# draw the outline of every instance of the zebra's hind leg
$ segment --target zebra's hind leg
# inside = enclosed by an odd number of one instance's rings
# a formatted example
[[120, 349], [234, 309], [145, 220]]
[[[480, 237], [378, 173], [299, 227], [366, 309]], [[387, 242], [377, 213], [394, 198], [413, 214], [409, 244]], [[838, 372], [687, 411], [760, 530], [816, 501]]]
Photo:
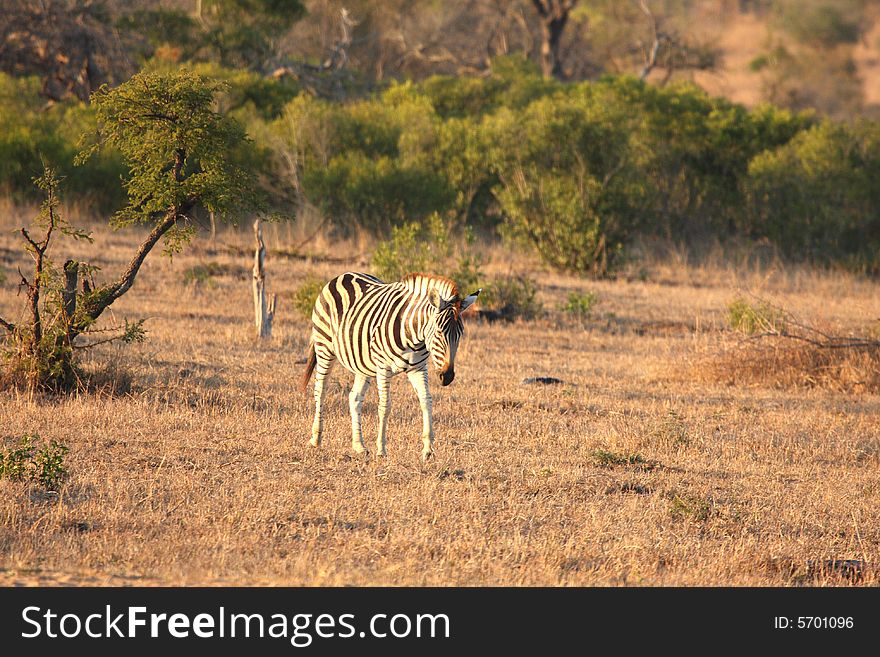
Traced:
[[331, 368], [335, 358], [333, 354], [324, 346], [320, 344], [315, 344], [315, 351], [316, 358], [314, 392], [315, 408], [315, 415], [312, 428], [312, 436], [309, 442], [313, 447], [319, 447], [321, 444], [323, 424], [322, 407], [325, 380]]
[[378, 409], [378, 426], [377, 449], [377, 456], [386, 456], [386, 434], [388, 415], [390, 408], [391, 401], [390, 396], [390, 384], [391, 372], [388, 370], [379, 369], [376, 376], [379, 400]]
[[361, 415], [364, 397], [369, 386], [370, 380], [368, 377], [361, 374], [356, 374], [353, 386], [349, 396], [349, 405], [352, 423], [352, 448], [356, 453], [361, 454], [365, 453], [366, 449], [363, 442], [361, 426]]
[[407, 375], [410, 382], [417, 394], [422, 412], [423, 422], [422, 437], [423, 447], [421, 457], [423, 461], [427, 461], [433, 454], [433, 448], [434, 434], [432, 420], [432, 400], [428, 385], [428, 374], [426, 369], [410, 371]]

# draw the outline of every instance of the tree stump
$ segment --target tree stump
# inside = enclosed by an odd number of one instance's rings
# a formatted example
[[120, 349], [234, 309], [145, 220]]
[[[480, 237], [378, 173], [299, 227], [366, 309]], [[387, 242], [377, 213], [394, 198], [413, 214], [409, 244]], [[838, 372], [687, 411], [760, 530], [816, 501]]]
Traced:
[[254, 223], [254, 229], [256, 244], [253, 273], [253, 287], [255, 314], [255, 325], [258, 337], [262, 339], [271, 337], [272, 325], [275, 313], [277, 295], [273, 294], [270, 300], [266, 292], [264, 267], [266, 251], [262, 234], [261, 220], [257, 218]]

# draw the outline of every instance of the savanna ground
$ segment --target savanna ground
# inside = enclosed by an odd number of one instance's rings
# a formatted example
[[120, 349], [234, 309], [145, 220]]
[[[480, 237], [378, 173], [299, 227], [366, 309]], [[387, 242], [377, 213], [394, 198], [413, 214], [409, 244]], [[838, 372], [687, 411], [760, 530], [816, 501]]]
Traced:
[[[880, 540], [880, 397], [857, 387], [781, 387], [714, 382], [702, 374], [741, 338], [728, 329], [727, 304], [749, 291], [840, 334], [865, 334], [880, 317], [879, 284], [851, 275], [741, 262], [688, 265], [668, 256], [615, 281], [587, 281], [544, 271], [523, 255], [513, 260], [494, 250], [486, 273], [528, 272], [537, 280], [545, 318], [508, 324], [468, 320], [452, 386], [442, 389], [431, 375], [437, 441], [435, 460], [421, 465], [419, 405], [404, 376], [394, 379], [387, 459], [364, 461], [350, 454], [349, 376], [337, 367], [328, 386], [324, 447], [308, 448], [313, 402], [298, 390], [308, 339], [308, 321], [293, 310], [291, 296], [309, 275], [328, 279], [344, 270], [369, 268], [353, 246], [308, 247], [324, 257], [293, 257], [294, 235], [284, 226], [267, 228], [269, 290], [280, 295], [273, 340], [258, 344], [252, 336], [251, 232], [221, 231], [214, 249], [203, 233], [184, 255], [148, 259], [132, 291], [112, 307], [112, 319], [147, 317], [147, 343], [96, 348], [85, 360], [101, 381], [120, 385], [59, 399], [6, 391], [0, 398], [0, 435], [7, 447], [26, 432], [67, 444], [69, 476], [57, 495], [20, 482], [0, 481], [0, 584], [496, 585], [876, 585]], [[25, 301], [16, 295], [16, 267], [30, 264], [14, 231], [23, 218], [5, 211], [0, 248], [5, 281], [0, 289], [0, 315], [17, 319]], [[62, 243], [55, 257], [94, 257], [109, 278], [128, 260], [141, 233], [97, 231], [95, 246]], [[598, 294], [592, 317], [580, 321], [557, 310], [572, 291]], [[365, 404], [365, 439], [375, 440], [375, 386]], [[827, 560], [859, 560], [858, 576], [825, 567]], [[523, 384], [534, 375], [560, 378], [560, 385]], [[186, 277], [189, 269], [211, 263], [210, 275]]]

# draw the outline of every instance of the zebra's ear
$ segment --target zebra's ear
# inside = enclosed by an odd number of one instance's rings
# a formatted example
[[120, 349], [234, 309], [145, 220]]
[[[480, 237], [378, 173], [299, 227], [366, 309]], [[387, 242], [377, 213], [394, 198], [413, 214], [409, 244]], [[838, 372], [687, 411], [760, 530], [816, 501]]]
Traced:
[[428, 291], [428, 299], [431, 305], [437, 309], [439, 309], [441, 305], [442, 301], [439, 292], [433, 288]]
[[468, 309], [476, 300], [479, 295], [482, 291], [482, 288], [478, 289], [478, 290], [462, 300], [460, 309], [462, 312]]

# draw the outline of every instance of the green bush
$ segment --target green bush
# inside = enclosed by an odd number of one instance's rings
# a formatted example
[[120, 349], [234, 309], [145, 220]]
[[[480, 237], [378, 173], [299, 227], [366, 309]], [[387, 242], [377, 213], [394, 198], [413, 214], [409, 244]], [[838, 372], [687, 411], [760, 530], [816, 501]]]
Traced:
[[480, 296], [480, 305], [488, 310], [496, 312], [502, 318], [508, 320], [520, 319], [525, 320], [531, 320], [540, 316], [543, 312], [543, 306], [537, 298], [537, 287], [534, 281], [525, 275], [510, 275], [491, 280]]
[[80, 149], [79, 140], [83, 133], [93, 133], [96, 128], [95, 113], [91, 107], [75, 101], [59, 103], [47, 108], [39, 94], [39, 81], [35, 78], [13, 78], [0, 72], [0, 188], [17, 200], [35, 201], [39, 196], [32, 183], [33, 179], [41, 174], [45, 166], [51, 166], [64, 181], [64, 187], [68, 198], [85, 201], [96, 206], [99, 211], [108, 212], [126, 197], [120, 179], [125, 170], [119, 155], [112, 151], [101, 154], [83, 166], [73, 166], [74, 158]]
[[598, 300], [598, 295], [593, 292], [580, 293], [572, 292], [568, 296], [566, 303], [562, 305], [562, 311], [567, 314], [577, 319], [588, 319], [591, 315], [593, 308]]
[[546, 262], [557, 267], [580, 273], [603, 274], [610, 268], [642, 219], [641, 209], [647, 204], [649, 191], [637, 173], [639, 160], [645, 155], [634, 141], [634, 118], [623, 105], [593, 93], [588, 85], [579, 85], [561, 93], [540, 98], [530, 104], [520, 114], [503, 109], [486, 121], [491, 143], [490, 161], [497, 171], [500, 182], [495, 195], [507, 219], [506, 226], [508, 234], [533, 246]]
[[318, 278], [310, 276], [293, 292], [292, 304], [296, 312], [307, 319], [311, 319], [313, 309], [317, 298], [321, 292], [326, 282]]
[[372, 272], [384, 281], [398, 281], [408, 273], [423, 272], [445, 276], [455, 281], [464, 295], [480, 287], [483, 281], [482, 260], [473, 250], [474, 237], [472, 231], [465, 230], [464, 243], [461, 247], [439, 215], [434, 213], [422, 224], [412, 222], [393, 229], [390, 238], [379, 243], [372, 258]]
[[874, 274], [880, 272], [880, 191], [876, 184], [880, 171], [880, 125], [869, 123], [847, 126], [826, 121], [799, 134], [788, 144], [758, 156], [751, 161], [745, 186], [750, 214], [750, 231], [753, 237], [768, 237], [785, 255], [795, 258], [805, 258], [824, 263], [838, 262]]
[[728, 319], [730, 327], [734, 330], [750, 335], [763, 332], [783, 333], [786, 327], [786, 316], [784, 312], [764, 302], [753, 304], [738, 296], [728, 306]]
[[53, 440], [47, 444], [39, 446], [39, 435], [24, 435], [15, 446], [5, 450], [0, 450], [0, 479], [5, 478], [14, 481], [27, 481], [32, 482], [48, 490], [58, 490], [67, 474], [67, 470], [64, 464], [64, 457], [69, 451], [66, 446]]
[[642, 467], [646, 469], [651, 469], [651, 464], [640, 455], [636, 453], [622, 454], [603, 449], [597, 449], [590, 452], [596, 465], [603, 467], [611, 467], [623, 465]]

